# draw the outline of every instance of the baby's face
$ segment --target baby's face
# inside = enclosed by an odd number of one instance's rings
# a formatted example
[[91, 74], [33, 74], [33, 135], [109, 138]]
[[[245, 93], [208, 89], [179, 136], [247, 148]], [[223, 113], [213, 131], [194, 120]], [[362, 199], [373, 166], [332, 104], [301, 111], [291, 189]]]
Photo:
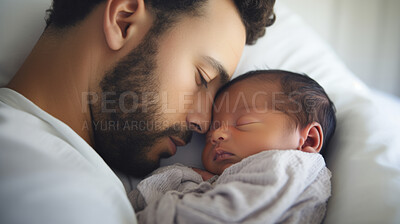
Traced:
[[209, 171], [215, 174], [220, 174], [228, 167], [235, 163], [239, 162], [244, 158], [262, 151], [276, 149], [293, 149], [298, 147], [300, 139], [300, 133], [290, 119], [290, 117], [282, 112], [270, 109], [280, 101], [274, 99], [280, 93], [280, 89], [272, 84], [267, 88], [253, 82], [242, 81], [233, 85], [224, 93], [220, 94], [215, 103], [212, 126], [206, 137], [206, 144], [202, 154], [202, 161], [205, 168]]

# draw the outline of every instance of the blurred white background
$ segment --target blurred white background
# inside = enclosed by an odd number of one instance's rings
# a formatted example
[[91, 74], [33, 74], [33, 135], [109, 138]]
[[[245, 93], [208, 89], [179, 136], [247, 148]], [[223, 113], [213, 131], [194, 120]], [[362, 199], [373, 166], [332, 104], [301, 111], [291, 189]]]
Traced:
[[294, 0], [276, 0], [282, 2], [286, 5], [293, 11], [302, 16], [305, 21], [315, 29], [320, 36], [326, 40], [354, 73], [369, 86], [395, 95], [400, 96], [400, 15], [400, 0]]

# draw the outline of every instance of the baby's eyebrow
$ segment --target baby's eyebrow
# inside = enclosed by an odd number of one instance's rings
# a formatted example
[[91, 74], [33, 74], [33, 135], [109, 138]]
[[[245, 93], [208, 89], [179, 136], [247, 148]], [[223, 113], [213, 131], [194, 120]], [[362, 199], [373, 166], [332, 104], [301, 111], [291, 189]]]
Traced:
[[247, 113], [251, 112], [251, 109], [254, 107], [252, 106], [245, 105], [237, 108], [233, 108], [233, 111], [231, 113], [243, 112], [244, 111]]
[[244, 105], [236, 108], [233, 108], [231, 112], [229, 112], [233, 114], [238, 113], [251, 113], [254, 115], [263, 115], [267, 113], [269, 113], [275, 111], [270, 108], [266, 107], [259, 107], [251, 105]]

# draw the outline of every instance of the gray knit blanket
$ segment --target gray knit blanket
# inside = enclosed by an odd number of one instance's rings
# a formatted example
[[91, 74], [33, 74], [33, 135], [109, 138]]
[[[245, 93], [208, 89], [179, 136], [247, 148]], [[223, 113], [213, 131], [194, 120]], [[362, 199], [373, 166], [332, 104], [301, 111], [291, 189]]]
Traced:
[[262, 224], [271, 223], [322, 223], [326, 210], [326, 204], [331, 192], [331, 186], [330, 182], [331, 174], [326, 167], [324, 160], [320, 154], [302, 152], [298, 150], [272, 150], [262, 152], [244, 159], [228, 168], [219, 176], [215, 176], [208, 181], [203, 181], [201, 176], [188, 167], [178, 164], [161, 168], [152, 173], [149, 177], [140, 182], [135, 190], [129, 193], [130, 200], [135, 210], [139, 223], [258, 223]]

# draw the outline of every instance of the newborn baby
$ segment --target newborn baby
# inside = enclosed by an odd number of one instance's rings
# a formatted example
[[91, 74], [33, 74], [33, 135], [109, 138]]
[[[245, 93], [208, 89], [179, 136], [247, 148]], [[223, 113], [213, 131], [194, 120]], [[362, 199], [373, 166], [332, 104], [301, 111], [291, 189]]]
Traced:
[[213, 123], [207, 135], [206, 145], [203, 151], [202, 158], [203, 165], [209, 172], [219, 175], [228, 167], [251, 155], [267, 150], [276, 149], [294, 149], [311, 153], [318, 153], [327, 144], [334, 132], [336, 123], [334, 106], [320, 85], [307, 76], [283, 71], [254, 71], [241, 76], [221, 88], [217, 94], [213, 115]]
[[247, 73], [233, 80], [218, 91], [213, 108], [213, 121], [207, 136], [202, 158], [205, 171], [190, 168], [179, 164], [158, 169], [150, 176], [139, 183], [138, 188], [129, 194], [130, 199], [140, 222], [153, 223], [169, 223], [182, 222], [209, 223], [242, 222], [269, 223], [281, 222], [288, 223], [320, 223], [324, 217], [327, 201], [330, 195], [330, 174], [320, 153], [324, 151], [335, 130], [336, 122], [334, 105], [320, 85], [307, 76], [281, 70], [261, 70]]

